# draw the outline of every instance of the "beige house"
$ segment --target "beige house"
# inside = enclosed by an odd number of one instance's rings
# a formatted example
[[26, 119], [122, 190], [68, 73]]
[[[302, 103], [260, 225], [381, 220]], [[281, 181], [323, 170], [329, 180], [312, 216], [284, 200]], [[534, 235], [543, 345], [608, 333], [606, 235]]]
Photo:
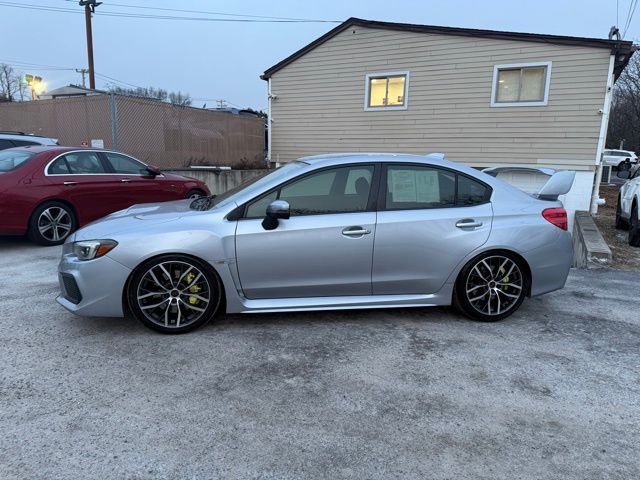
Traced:
[[624, 41], [389, 23], [352, 18], [265, 71], [261, 78], [268, 81], [270, 130], [269, 161], [288, 162], [302, 156], [333, 152], [399, 152], [421, 154], [443, 151], [447, 159], [478, 167], [517, 165], [577, 170], [575, 186], [564, 200], [568, 210], [589, 210], [594, 183], [605, 140], [612, 85], [626, 65], [632, 53], [632, 42]]

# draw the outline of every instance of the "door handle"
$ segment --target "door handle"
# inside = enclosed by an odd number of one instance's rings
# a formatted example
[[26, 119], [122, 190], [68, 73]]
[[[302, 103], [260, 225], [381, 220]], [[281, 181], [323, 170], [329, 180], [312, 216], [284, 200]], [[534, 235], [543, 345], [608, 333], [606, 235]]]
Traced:
[[130, 179], [123, 178], [122, 180], [121, 178], [121, 182], [124, 183], [129, 183], [130, 181]]
[[483, 225], [483, 222], [474, 220], [475, 219], [463, 219], [458, 221], [455, 225], [458, 228], [464, 229], [465, 228], [475, 228], [479, 227]]
[[342, 235], [347, 236], [354, 236], [352, 237], [366, 235], [371, 233], [371, 231], [367, 229], [365, 229], [359, 226], [355, 226], [353, 227], [347, 227], [342, 230]]
[[77, 182], [70, 181], [66, 181], [62, 183], [66, 186], [72, 186], [77, 184]]

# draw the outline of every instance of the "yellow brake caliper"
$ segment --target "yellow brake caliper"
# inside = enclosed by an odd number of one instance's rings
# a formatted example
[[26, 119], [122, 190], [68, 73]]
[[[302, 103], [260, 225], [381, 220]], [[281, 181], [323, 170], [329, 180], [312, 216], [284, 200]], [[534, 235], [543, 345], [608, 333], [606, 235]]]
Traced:
[[[193, 285], [188, 289], [190, 293], [196, 294], [198, 293], [203, 289], [197, 285]], [[191, 305], [197, 305], [200, 301], [197, 297], [193, 296], [189, 296], [188, 300]], [[196, 276], [192, 273], [190, 273], [184, 278], [186, 278], [187, 284], [191, 284]]]
[[[509, 282], [509, 277], [504, 275], [507, 273], [505, 272], [507, 271], [503, 268], [502, 267], [499, 271], [500, 275], [503, 276], [502, 284], [508, 284]], [[504, 286], [500, 289], [503, 291], [504, 291]]]

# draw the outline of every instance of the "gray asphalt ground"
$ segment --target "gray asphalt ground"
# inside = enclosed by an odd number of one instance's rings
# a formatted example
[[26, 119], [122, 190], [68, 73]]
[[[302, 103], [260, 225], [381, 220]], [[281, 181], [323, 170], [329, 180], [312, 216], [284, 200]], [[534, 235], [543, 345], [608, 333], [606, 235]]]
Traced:
[[468, 322], [448, 309], [421, 309], [231, 316], [184, 336], [159, 336], [130, 319], [78, 318], [53, 303], [58, 290], [55, 270], [61, 247], [34, 247], [22, 240], [0, 239], [2, 327], [0, 331], [0, 479], [172, 479], [249, 478], [272, 479], [306, 478], [535, 479], [640, 479], [640, 272], [573, 271], [565, 290], [527, 301], [515, 316], [495, 325]]

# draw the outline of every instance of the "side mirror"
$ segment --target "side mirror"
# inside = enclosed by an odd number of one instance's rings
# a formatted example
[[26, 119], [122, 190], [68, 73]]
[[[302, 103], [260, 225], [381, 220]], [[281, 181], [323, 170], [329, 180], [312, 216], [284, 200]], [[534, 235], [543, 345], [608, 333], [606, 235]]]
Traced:
[[157, 167], [156, 166], [148, 165], [146, 169], [146, 171], [149, 175], [154, 177], [159, 175], [161, 174], [161, 170]]
[[262, 225], [265, 230], [272, 230], [276, 228], [279, 224], [279, 219], [290, 219], [290, 206], [288, 202], [281, 200], [275, 200], [268, 205], [266, 212], [266, 216], [263, 221]]

